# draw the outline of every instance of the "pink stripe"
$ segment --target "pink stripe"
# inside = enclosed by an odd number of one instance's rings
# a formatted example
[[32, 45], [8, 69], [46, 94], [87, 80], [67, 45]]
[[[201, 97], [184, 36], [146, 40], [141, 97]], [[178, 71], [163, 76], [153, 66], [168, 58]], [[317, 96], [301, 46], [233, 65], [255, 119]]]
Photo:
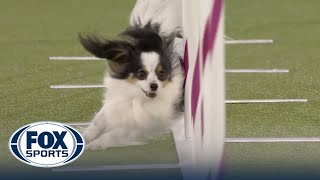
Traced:
[[222, 0], [215, 0], [214, 4], [213, 5], [211, 13], [207, 21], [203, 41], [203, 63], [205, 67], [206, 63], [206, 62], [208, 54], [213, 51], [215, 43], [216, 36], [218, 29], [220, 19], [222, 8]]
[[[202, 52], [203, 50], [203, 69], [205, 68], [208, 57], [207, 57], [209, 53], [214, 51], [215, 40], [217, 35], [218, 28], [221, 15], [222, 7], [222, 0], [215, 0], [213, 5], [212, 10], [206, 24], [204, 36], [203, 41], [203, 47]], [[201, 119], [201, 134], [203, 138], [204, 132], [204, 118], [202, 114]], [[203, 104], [202, 107], [201, 111], [203, 111]]]
[[201, 139], [203, 143], [204, 131], [204, 101], [202, 97], [201, 106]]
[[198, 104], [199, 95], [200, 91], [200, 62], [199, 55], [199, 51], [198, 49], [197, 54], [195, 67], [194, 74], [192, 83], [191, 106], [191, 112], [193, 125], [194, 125], [196, 112]]
[[184, 72], [185, 76], [184, 83], [184, 88], [185, 86], [187, 77], [189, 68], [189, 58], [188, 45], [188, 41], [186, 40], [184, 53], [183, 62]]

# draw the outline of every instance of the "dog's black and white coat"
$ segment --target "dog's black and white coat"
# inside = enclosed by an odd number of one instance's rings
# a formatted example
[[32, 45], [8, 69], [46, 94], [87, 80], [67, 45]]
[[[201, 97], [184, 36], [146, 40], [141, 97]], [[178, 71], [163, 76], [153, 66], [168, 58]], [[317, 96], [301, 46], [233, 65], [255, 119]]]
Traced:
[[80, 36], [81, 44], [91, 53], [100, 58], [108, 59], [109, 69], [104, 82], [107, 89], [105, 95], [103, 106], [100, 111], [96, 114], [89, 127], [84, 130], [83, 135], [86, 141], [86, 147], [90, 150], [99, 150], [106, 149], [110, 147], [119, 147], [133, 145], [144, 144], [147, 139], [167, 132], [179, 113], [177, 108], [182, 98], [184, 77], [181, 62], [182, 47], [181, 30], [181, 9], [180, 0], [138, 0], [133, 10], [131, 15], [129, 28], [120, 34], [123, 40], [107, 40], [93, 36]]

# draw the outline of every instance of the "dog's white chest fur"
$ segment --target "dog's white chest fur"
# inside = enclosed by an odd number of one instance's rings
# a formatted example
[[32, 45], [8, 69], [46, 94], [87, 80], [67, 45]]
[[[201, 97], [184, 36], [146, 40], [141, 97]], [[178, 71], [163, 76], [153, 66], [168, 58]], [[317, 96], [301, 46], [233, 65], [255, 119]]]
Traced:
[[96, 150], [106, 149], [110, 147], [118, 147], [143, 144], [147, 139], [158, 135], [167, 132], [175, 121], [176, 115], [176, 102], [178, 102], [181, 97], [182, 92], [181, 91], [183, 78], [182, 74], [174, 77], [171, 82], [166, 87], [156, 98], [152, 99], [145, 96], [140, 89], [124, 80], [120, 80], [108, 77], [106, 77], [105, 82], [106, 87], [109, 89], [105, 94], [105, 99], [104, 104], [100, 111], [95, 116], [89, 127], [84, 131], [84, 135], [87, 145], [87, 149]]
[[[140, 131], [147, 131], [152, 130], [149, 132], [156, 131], [162, 131], [170, 125], [174, 111], [174, 107], [173, 100], [177, 97], [164, 97], [160, 94], [157, 98], [151, 99], [147, 97], [141, 96], [134, 96], [134, 94], [119, 91], [115, 92], [111, 92], [112, 90], [107, 92], [105, 104], [103, 110], [105, 113], [105, 126], [112, 129], [120, 127], [130, 128], [131, 131], [137, 129]], [[137, 93], [140, 93], [138, 89], [131, 89], [128, 87], [127, 91], [137, 91]]]

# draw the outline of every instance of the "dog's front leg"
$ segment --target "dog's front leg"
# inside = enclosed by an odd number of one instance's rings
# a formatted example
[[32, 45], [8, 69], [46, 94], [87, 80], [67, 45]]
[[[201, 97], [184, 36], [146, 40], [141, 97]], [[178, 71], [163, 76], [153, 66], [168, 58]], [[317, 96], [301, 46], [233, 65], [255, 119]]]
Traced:
[[106, 118], [104, 114], [103, 109], [101, 109], [95, 116], [93, 120], [92, 120], [90, 124], [83, 132], [83, 136], [85, 140], [86, 144], [88, 144], [89, 143], [95, 139], [100, 135], [101, 135], [106, 127]]
[[112, 147], [123, 147], [133, 145], [142, 145], [146, 143], [144, 142], [137, 142], [138, 136], [139, 136], [137, 132], [132, 131], [132, 129], [119, 128], [103, 134], [98, 138], [86, 145], [86, 149], [91, 150], [103, 150]]

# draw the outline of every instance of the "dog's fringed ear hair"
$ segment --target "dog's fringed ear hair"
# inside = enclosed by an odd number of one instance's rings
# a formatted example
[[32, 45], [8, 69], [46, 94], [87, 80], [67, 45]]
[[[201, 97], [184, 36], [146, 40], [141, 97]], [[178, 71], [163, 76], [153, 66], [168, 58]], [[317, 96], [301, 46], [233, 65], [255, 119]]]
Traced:
[[120, 74], [125, 73], [126, 67], [130, 62], [130, 59], [133, 53], [133, 47], [129, 42], [117, 40], [113, 41], [108, 40], [95, 36], [85, 36], [79, 35], [79, 38], [82, 45], [85, 49], [94, 55], [99, 58], [103, 58], [109, 60], [109, 66], [114, 73]]
[[163, 45], [163, 43], [162, 39], [156, 31], [157, 29], [157, 27], [149, 28], [151, 29], [143, 28], [132, 27], [120, 34], [125, 37], [130, 37], [134, 40], [136, 47], [142, 51], [148, 51], [158, 49], [162, 49]]
[[129, 62], [131, 56], [133, 51], [133, 47], [129, 42], [116, 40], [114, 41], [107, 40], [96, 36], [85, 36], [79, 35], [79, 38], [82, 45], [85, 49], [94, 55], [99, 58], [103, 58], [114, 62], [123, 63]]

